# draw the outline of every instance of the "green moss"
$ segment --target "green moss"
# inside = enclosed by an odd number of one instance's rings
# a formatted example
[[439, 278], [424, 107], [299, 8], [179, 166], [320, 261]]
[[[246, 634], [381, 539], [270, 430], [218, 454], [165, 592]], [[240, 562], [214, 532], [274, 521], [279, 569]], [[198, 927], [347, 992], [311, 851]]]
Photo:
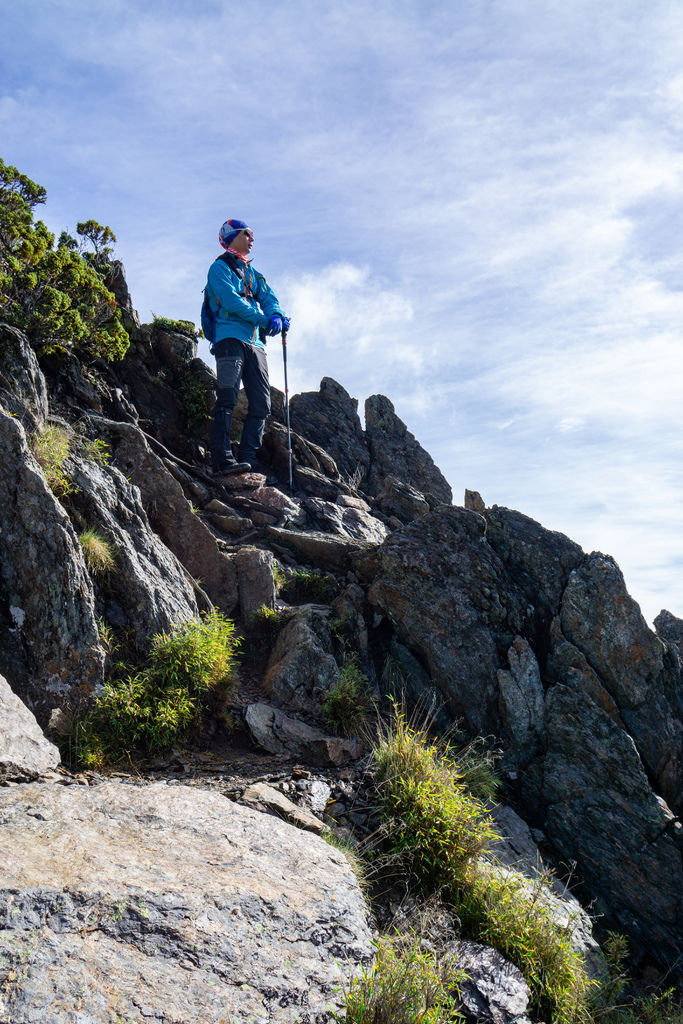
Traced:
[[185, 335], [192, 338], [197, 338], [198, 332], [194, 323], [190, 321], [174, 319], [153, 314], [153, 325], [161, 330]]

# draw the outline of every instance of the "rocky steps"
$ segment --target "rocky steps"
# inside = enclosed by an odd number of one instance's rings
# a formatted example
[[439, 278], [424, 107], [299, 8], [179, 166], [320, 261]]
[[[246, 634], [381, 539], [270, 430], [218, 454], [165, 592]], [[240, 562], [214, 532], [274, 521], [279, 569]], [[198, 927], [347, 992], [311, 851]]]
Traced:
[[[188, 419], [188, 392], [210, 404], [213, 374], [197, 357], [193, 338], [138, 323], [118, 264], [113, 279], [131, 331], [131, 350], [120, 364], [82, 364], [71, 355], [40, 360], [19, 331], [0, 327], [0, 642], [0, 854], [0, 1021], [328, 1021], [339, 1007], [344, 980], [372, 957], [370, 913], [343, 856], [312, 833], [327, 825], [363, 835], [374, 827], [363, 797], [362, 744], [330, 734], [320, 705], [352, 649], [379, 696], [397, 679], [410, 704], [440, 703], [439, 725], [460, 721], [470, 734], [491, 736], [501, 749], [507, 807], [498, 809], [509, 843], [498, 859], [533, 874], [539, 843], [560, 874], [570, 871], [600, 924], [629, 934], [640, 956], [669, 966], [683, 953], [683, 895], [681, 621], [664, 611], [650, 631], [611, 557], [590, 552], [518, 512], [486, 504], [474, 491], [457, 507], [446, 480], [382, 395], [367, 399], [364, 430], [354, 401], [339, 383], [324, 377], [318, 392], [292, 396], [291, 407], [294, 489], [288, 494], [283, 398], [275, 389], [261, 456], [279, 478], [277, 487], [250, 473], [218, 488], [206, 470], [207, 417]], [[178, 752], [141, 775], [74, 776], [60, 768], [51, 730], [101, 686], [106, 662], [98, 631], [98, 619], [142, 654], [152, 635], [215, 605], [248, 631], [252, 612], [277, 605], [284, 625], [274, 643], [258, 642], [230, 711], [241, 730], [227, 735], [215, 721], [205, 754]], [[31, 451], [31, 435], [55, 416], [74, 437], [67, 470], [77, 489], [66, 503], [56, 499]], [[117, 571], [95, 578], [87, 569], [76, 535], [87, 526], [101, 529], [117, 550]], [[284, 602], [276, 593], [274, 570], [282, 577], [303, 569], [317, 572], [324, 588], [313, 603]], [[462, 948], [472, 976], [491, 989], [491, 953]], [[591, 953], [590, 923], [574, 900], [571, 912]], [[107, 464], [88, 458], [88, 441], [108, 444]], [[470, 1019], [489, 1019], [481, 995], [471, 998]], [[524, 998], [506, 1015], [494, 1019], [524, 1020]]]

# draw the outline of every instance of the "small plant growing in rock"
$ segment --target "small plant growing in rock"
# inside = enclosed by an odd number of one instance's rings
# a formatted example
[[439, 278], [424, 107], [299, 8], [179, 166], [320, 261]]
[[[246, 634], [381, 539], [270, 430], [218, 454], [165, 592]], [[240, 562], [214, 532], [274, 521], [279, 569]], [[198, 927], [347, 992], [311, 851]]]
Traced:
[[458, 994], [463, 975], [457, 968], [453, 957], [443, 957], [423, 945], [417, 937], [381, 938], [376, 945], [376, 958], [373, 966], [351, 981], [346, 992], [346, 1024], [458, 1024], [465, 1019], [458, 1009]]
[[335, 585], [331, 578], [309, 570], [294, 570], [291, 574], [282, 591], [282, 596], [292, 603], [329, 603], [335, 596]]
[[324, 714], [332, 727], [347, 735], [357, 734], [365, 722], [372, 707], [372, 701], [369, 690], [369, 682], [355, 658], [349, 658], [341, 670], [340, 676], [332, 685], [325, 695], [322, 705]]
[[65, 429], [59, 426], [48, 424], [38, 433], [33, 436], [32, 443], [33, 452], [45, 475], [48, 484], [53, 492], [58, 498], [62, 498], [75, 491], [75, 486], [66, 472], [65, 465], [71, 450], [71, 438]]
[[115, 556], [111, 545], [104, 536], [91, 527], [80, 534], [79, 541], [86, 563], [91, 573], [103, 575], [111, 571], [115, 565]]
[[251, 621], [259, 633], [272, 641], [280, 632], [284, 623], [282, 615], [275, 609], [264, 604], [253, 612]]
[[211, 413], [213, 403], [212, 394], [201, 380], [195, 377], [189, 376], [182, 381], [179, 390], [185, 413], [188, 431], [194, 432], [200, 429], [206, 422]]
[[82, 450], [84, 457], [88, 460], [101, 466], [105, 466], [109, 463], [111, 456], [108, 444], [102, 440], [97, 438], [92, 440], [87, 439], [82, 442]]
[[235, 654], [239, 643], [233, 624], [218, 612], [212, 612], [201, 619], [183, 624], [166, 633], [155, 636], [146, 663], [138, 672], [126, 674], [105, 684], [104, 691], [84, 717], [75, 723], [70, 748], [75, 760], [87, 767], [99, 767], [108, 761], [116, 761], [137, 751], [150, 753], [165, 749], [182, 739], [190, 727], [199, 721], [205, 696], [220, 687], [227, 693], [235, 684]]
[[153, 325], [161, 330], [185, 335], [192, 338], [196, 338], [198, 333], [194, 323], [190, 321], [170, 318], [153, 314]]

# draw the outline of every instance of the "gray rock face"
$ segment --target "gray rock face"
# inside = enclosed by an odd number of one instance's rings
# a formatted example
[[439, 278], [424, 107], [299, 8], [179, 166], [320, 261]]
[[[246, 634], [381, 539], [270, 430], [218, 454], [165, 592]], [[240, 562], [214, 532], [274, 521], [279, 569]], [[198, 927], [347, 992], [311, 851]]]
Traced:
[[102, 681], [104, 660], [95, 619], [94, 594], [76, 535], [64, 510], [50, 490], [27, 445], [25, 433], [18, 421], [0, 411], [0, 478], [5, 489], [0, 507], [0, 621], [3, 625], [0, 646], [0, 668], [12, 683], [14, 690], [26, 698], [41, 723], [47, 723], [52, 709], [90, 694]]
[[675, 951], [681, 943], [680, 923], [683, 918], [683, 838], [681, 828], [663, 801], [652, 790], [632, 737], [581, 688], [570, 685], [556, 685], [549, 691], [546, 706], [546, 733], [548, 747], [543, 764], [543, 798], [545, 805], [545, 833], [562, 854], [577, 860], [582, 877], [597, 896], [597, 910], [608, 912], [610, 920], [645, 943], [660, 951]]
[[80, 458], [72, 458], [72, 479], [79, 489], [71, 498], [84, 527], [95, 527], [109, 539], [115, 551], [116, 566], [98, 586], [109, 598], [113, 598], [126, 616], [129, 625], [134, 630], [138, 647], [145, 651], [152, 635], [169, 630], [172, 625], [187, 621], [199, 615], [193, 588], [178, 560], [151, 529], [142, 505], [139, 491], [113, 466], [104, 467]]
[[305, 605], [296, 609], [280, 633], [269, 661], [263, 683], [264, 689], [277, 701], [289, 707], [305, 711], [319, 711], [321, 702], [329, 688], [339, 677], [340, 672], [332, 651], [332, 643], [326, 610], [314, 605]]
[[257, 783], [247, 787], [242, 795], [242, 802], [258, 810], [267, 810], [302, 829], [321, 835], [325, 829], [325, 824], [309, 810], [296, 804], [278, 790], [264, 783]]
[[431, 510], [429, 504], [422, 494], [410, 485], [391, 476], [387, 476], [384, 480], [382, 488], [376, 497], [377, 505], [384, 513], [390, 516], [394, 516], [402, 522], [407, 523]]
[[494, 1024], [530, 1024], [526, 1012], [530, 996], [530, 991], [519, 969], [506, 960], [494, 949], [471, 942], [462, 941], [453, 944], [448, 950], [455, 958], [458, 968], [466, 972], [460, 987], [460, 999], [466, 1020], [475, 1022], [484, 1021]]
[[340, 472], [348, 480], [355, 480], [357, 484], [365, 476], [369, 463], [369, 456], [357, 410], [357, 400], [350, 397], [343, 387], [331, 378], [323, 377], [319, 392], [311, 392], [294, 395], [290, 402], [291, 426], [297, 433], [312, 441], [332, 456]]
[[171, 474], [162, 461], [151, 450], [141, 431], [133, 425], [90, 417], [97, 436], [104, 438], [111, 447], [114, 466], [135, 485], [140, 489], [141, 498], [151, 526], [182, 564], [195, 579], [200, 579], [202, 587], [216, 606], [226, 614], [232, 614], [238, 601], [237, 577], [233, 560], [219, 550], [215, 537], [198, 516], [193, 513], [180, 484]]
[[341, 536], [377, 544], [381, 543], [389, 532], [386, 526], [379, 520], [364, 510], [338, 504], [318, 498], [307, 498], [304, 502], [304, 507], [313, 523], [314, 528], [328, 531]]
[[385, 479], [390, 476], [406, 483], [424, 495], [431, 495], [432, 503], [452, 504], [452, 491], [448, 483], [434, 463], [431, 457], [408, 430], [402, 420], [397, 416], [389, 399], [381, 395], [373, 395], [365, 402], [366, 440], [370, 455], [370, 464], [367, 477], [367, 489], [370, 494], [377, 495], [383, 490]]
[[683, 661], [683, 620], [663, 609], [654, 620], [654, 624], [657, 635], [675, 648], [679, 655], [679, 660]]
[[325, 1021], [342, 1006], [340, 988], [355, 966], [372, 958], [371, 939], [363, 899], [345, 857], [316, 836], [204, 790], [160, 784], [138, 787], [109, 782], [90, 788], [34, 784], [0, 791], [0, 832], [2, 847], [11, 846], [13, 856], [4, 864], [0, 892], [0, 961], [5, 981], [0, 992], [0, 1019], [28, 1024], [62, 1024], [77, 1019], [97, 1024], [181, 1021], [186, 1024]]
[[622, 574], [611, 558], [594, 552], [572, 573], [563, 597], [560, 615], [563, 634], [585, 657], [618, 707], [622, 720], [634, 740], [647, 771], [657, 781], [658, 789], [676, 811], [683, 810], [683, 693], [679, 661], [660, 639], [648, 628], [636, 603], [627, 593]]
[[28, 429], [32, 429], [34, 425], [41, 426], [48, 414], [48, 399], [46, 383], [38, 364], [36, 356], [25, 335], [19, 329], [0, 323], [0, 403], [20, 418], [25, 417], [24, 426]]
[[399, 638], [428, 666], [432, 682], [439, 687], [455, 716], [462, 716], [473, 731], [485, 734], [496, 730], [498, 722], [496, 677], [498, 669], [503, 667], [499, 651], [508, 649], [516, 636], [522, 633], [526, 605], [514, 592], [502, 564], [485, 539], [485, 521], [480, 515], [453, 507], [444, 507], [391, 534], [376, 554], [380, 566], [369, 591], [369, 601], [382, 610], [394, 626]]
[[268, 527], [267, 536], [277, 543], [294, 550], [299, 557], [325, 571], [342, 572], [355, 568], [355, 563], [358, 558], [375, 550], [376, 546], [366, 542], [319, 532], [287, 530], [277, 527]]
[[273, 608], [275, 597], [275, 586], [273, 572], [273, 557], [271, 552], [252, 547], [242, 547], [234, 557], [237, 574], [240, 608], [243, 619], [247, 620], [253, 613], [264, 605], [269, 608]]
[[298, 720], [285, 715], [280, 709], [261, 703], [257, 703], [248, 706], [245, 713], [245, 720], [254, 740], [269, 752], [277, 754], [287, 753], [314, 765], [323, 766], [341, 766], [362, 756], [363, 749], [356, 740], [331, 736]]
[[47, 740], [38, 725], [34, 716], [13, 692], [4, 677], [0, 675], [0, 781], [8, 779], [29, 779], [37, 777], [59, 764], [60, 760], [59, 750]]
[[497, 674], [500, 695], [499, 702], [501, 716], [507, 739], [505, 760], [508, 764], [519, 767], [529, 762], [539, 749], [543, 738], [545, 696], [537, 660], [527, 640], [517, 636], [508, 651], [509, 670], [499, 670]]

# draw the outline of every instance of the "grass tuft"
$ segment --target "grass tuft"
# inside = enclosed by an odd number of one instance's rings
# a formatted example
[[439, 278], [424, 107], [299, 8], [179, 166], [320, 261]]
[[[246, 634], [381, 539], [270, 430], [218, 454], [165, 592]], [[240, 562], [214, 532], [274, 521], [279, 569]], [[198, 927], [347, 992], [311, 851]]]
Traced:
[[332, 727], [339, 730], [345, 735], [356, 735], [362, 728], [372, 707], [372, 700], [369, 690], [369, 681], [360, 668], [356, 657], [350, 657], [343, 666], [339, 677], [326, 693], [322, 703], [323, 712]]
[[65, 470], [65, 464], [71, 450], [71, 439], [67, 431], [56, 425], [46, 424], [42, 430], [33, 436], [32, 445], [34, 455], [43, 471], [49, 486], [57, 498], [61, 498], [75, 492], [76, 488]]
[[87, 566], [91, 573], [105, 575], [115, 567], [115, 556], [111, 544], [99, 533], [94, 529], [88, 529], [79, 535], [79, 540]]

